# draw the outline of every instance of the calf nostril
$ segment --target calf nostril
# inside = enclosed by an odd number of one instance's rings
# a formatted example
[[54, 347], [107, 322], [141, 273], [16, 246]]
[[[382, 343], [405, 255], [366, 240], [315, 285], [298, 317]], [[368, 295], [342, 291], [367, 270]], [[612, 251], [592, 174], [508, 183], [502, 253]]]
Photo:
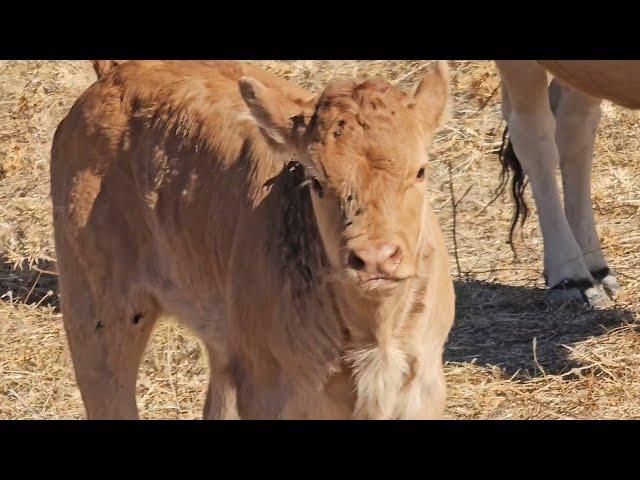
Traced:
[[399, 260], [401, 256], [401, 251], [399, 245], [387, 244], [380, 244], [378, 247], [378, 257], [380, 261], [394, 260]]
[[391, 259], [396, 261], [401, 259], [402, 255], [401, 249], [400, 249], [397, 245], [389, 257]]
[[355, 270], [363, 270], [365, 267], [365, 262], [352, 251], [352, 252], [349, 253], [347, 262], [348, 262], [349, 267]]

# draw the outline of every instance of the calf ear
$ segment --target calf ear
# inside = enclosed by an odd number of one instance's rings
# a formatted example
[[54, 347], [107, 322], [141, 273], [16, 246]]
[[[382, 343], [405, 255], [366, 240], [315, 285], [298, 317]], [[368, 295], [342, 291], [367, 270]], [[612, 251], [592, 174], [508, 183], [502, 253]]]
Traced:
[[450, 87], [449, 78], [449, 69], [446, 61], [438, 61], [431, 64], [427, 72], [420, 83], [413, 97], [413, 107], [419, 116], [424, 128], [426, 132], [430, 132], [440, 126], [444, 119], [448, 104]]
[[279, 91], [266, 86], [254, 78], [248, 77], [243, 77], [238, 80], [241, 95], [248, 107], [252, 117], [260, 128], [274, 141], [279, 144], [291, 147], [295, 147], [305, 127], [305, 118], [308, 118], [312, 111], [313, 99], [306, 101], [295, 102]]

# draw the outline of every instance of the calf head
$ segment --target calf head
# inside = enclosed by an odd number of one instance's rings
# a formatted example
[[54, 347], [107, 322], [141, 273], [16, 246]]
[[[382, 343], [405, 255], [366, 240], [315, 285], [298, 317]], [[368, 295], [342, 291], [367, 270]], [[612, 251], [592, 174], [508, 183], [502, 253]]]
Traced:
[[304, 167], [312, 193], [313, 208], [325, 249], [333, 268], [365, 292], [390, 292], [402, 281], [419, 274], [419, 265], [425, 254], [429, 227], [425, 217], [428, 202], [425, 181], [427, 165], [427, 152], [436, 129], [441, 123], [448, 99], [448, 70], [445, 62], [436, 62], [424, 76], [415, 94], [409, 96], [383, 80], [353, 81], [331, 83], [317, 98], [295, 101], [251, 78], [243, 77], [239, 82], [240, 92], [257, 124], [267, 136], [281, 148], [288, 149]]

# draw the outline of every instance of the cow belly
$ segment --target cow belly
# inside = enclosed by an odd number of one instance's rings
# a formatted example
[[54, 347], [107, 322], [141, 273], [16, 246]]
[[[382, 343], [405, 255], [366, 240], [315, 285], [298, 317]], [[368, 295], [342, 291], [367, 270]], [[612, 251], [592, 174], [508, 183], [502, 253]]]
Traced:
[[546, 60], [537, 62], [563, 82], [592, 96], [609, 100], [629, 109], [640, 109], [640, 61], [611, 61], [607, 60], [599, 61], [567, 60]]

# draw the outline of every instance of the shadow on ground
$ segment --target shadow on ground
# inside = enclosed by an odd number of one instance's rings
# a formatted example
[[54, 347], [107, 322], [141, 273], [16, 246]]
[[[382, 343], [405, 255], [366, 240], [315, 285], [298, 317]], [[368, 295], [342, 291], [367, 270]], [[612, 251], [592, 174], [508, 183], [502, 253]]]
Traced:
[[[451, 362], [469, 363], [474, 361], [479, 365], [494, 365], [500, 367], [509, 376], [516, 374], [525, 378], [542, 375], [541, 366], [546, 374], [562, 374], [577, 366], [568, 356], [569, 350], [561, 345], [570, 345], [590, 337], [602, 335], [613, 328], [634, 322], [636, 316], [630, 311], [617, 308], [600, 311], [591, 311], [576, 303], [549, 302], [545, 290], [537, 288], [519, 287], [473, 280], [456, 281], [456, 319], [445, 350], [445, 360]], [[536, 345], [536, 354], [534, 358], [534, 337]]]
[[9, 303], [17, 302], [29, 305], [34, 304], [41, 306], [52, 305], [56, 311], [59, 307], [57, 274], [55, 270], [55, 262], [40, 261], [37, 266], [30, 266], [26, 263], [15, 268], [13, 264], [8, 263], [4, 257], [0, 256], [0, 301]]

